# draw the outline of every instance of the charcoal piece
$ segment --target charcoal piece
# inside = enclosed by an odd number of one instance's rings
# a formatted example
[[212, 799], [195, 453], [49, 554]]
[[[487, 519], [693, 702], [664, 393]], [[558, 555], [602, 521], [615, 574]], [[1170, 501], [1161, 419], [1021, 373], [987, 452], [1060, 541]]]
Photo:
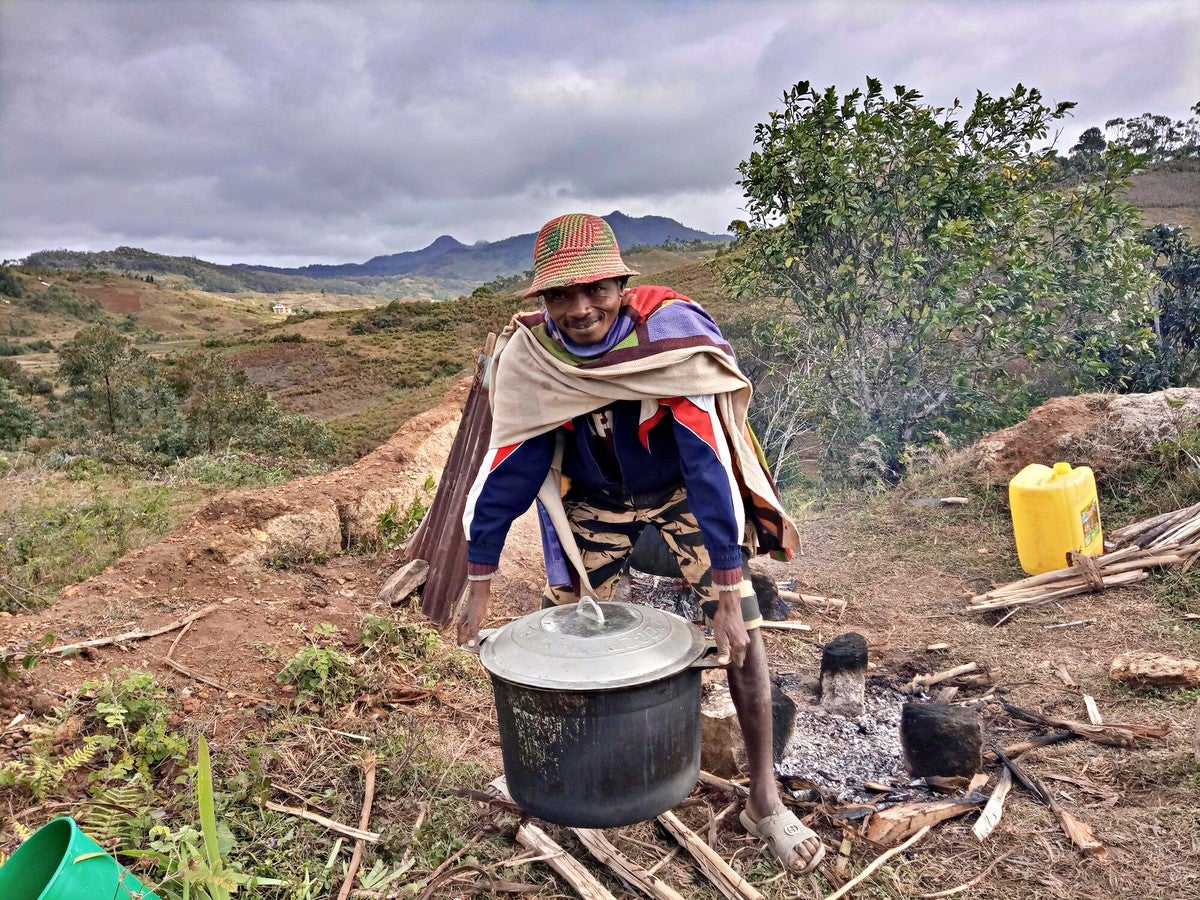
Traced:
[[796, 703], [782, 691], [777, 679], [773, 678], [771, 685], [772, 734], [773, 759], [777, 765], [781, 762], [791, 742], [795, 727], [796, 713]]
[[900, 734], [906, 768], [915, 777], [934, 776], [947, 777], [956, 776], [971, 777], [982, 765], [982, 728], [978, 712], [972, 709], [936, 703], [922, 703], [908, 702], [902, 709]]
[[773, 578], [765, 573], [757, 571], [751, 568], [751, 581], [758, 603], [759, 610], [762, 618], [768, 621], [785, 621], [789, 615], [789, 608], [787, 604], [780, 596], [778, 588]]

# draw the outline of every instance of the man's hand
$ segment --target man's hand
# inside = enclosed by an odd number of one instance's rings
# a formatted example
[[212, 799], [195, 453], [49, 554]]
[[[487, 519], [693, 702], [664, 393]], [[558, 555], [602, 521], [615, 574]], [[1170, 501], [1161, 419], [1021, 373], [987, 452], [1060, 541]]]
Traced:
[[490, 580], [468, 581], [468, 593], [460, 608], [457, 620], [457, 638], [460, 645], [473, 650], [477, 645], [480, 625], [487, 612], [490, 598]]
[[718, 649], [717, 664], [722, 666], [729, 665], [740, 668], [745, 658], [749, 646], [750, 640], [742, 614], [740, 591], [735, 587], [727, 590], [722, 589], [719, 594], [718, 608], [713, 620], [713, 636]]

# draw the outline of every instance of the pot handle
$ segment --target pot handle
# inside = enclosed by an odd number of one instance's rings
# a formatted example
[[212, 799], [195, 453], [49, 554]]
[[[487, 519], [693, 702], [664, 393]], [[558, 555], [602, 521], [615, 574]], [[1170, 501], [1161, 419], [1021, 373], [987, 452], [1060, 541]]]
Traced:
[[459, 645], [460, 649], [473, 654], [478, 655], [481, 647], [484, 642], [494, 636], [500, 629], [498, 628], [486, 628], [479, 630], [475, 644], [472, 648], [464, 644]]
[[592, 597], [587, 595], [580, 596], [577, 606], [577, 613], [582, 616], [592, 619], [599, 625], [603, 626], [605, 621], [605, 617], [602, 609], [598, 602]]
[[691, 663], [690, 668], [708, 669], [715, 668], [724, 668], [724, 665], [717, 663], [719, 649], [714, 641], [706, 641], [702, 651], [699, 657]]

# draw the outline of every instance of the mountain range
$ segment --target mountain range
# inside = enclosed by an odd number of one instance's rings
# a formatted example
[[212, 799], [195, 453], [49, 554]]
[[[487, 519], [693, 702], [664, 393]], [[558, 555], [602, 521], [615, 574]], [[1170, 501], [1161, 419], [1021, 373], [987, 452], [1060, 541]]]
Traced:
[[[367, 262], [282, 268], [250, 264], [219, 265], [192, 257], [167, 256], [139, 248], [121, 247], [108, 251], [43, 250], [29, 255], [22, 264], [50, 269], [106, 271], [140, 277], [180, 276], [201, 289], [218, 292], [256, 291], [260, 292], [315, 291], [395, 297], [454, 298], [480, 284], [501, 277], [519, 276], [531, 267], [535, 232], [469, 246], [445, 234], [422, 249], [372, 257]], [[662, 216], [631, 217], [617, 211], [605, 216], [624, 252], [638, 246], [662, 246], [674, 243], [730, 241], [731, 236], [708, 234]]]
[[[237, 267], [314, 278], [336, 278], [370, 276], [420, 275], [485, 281], [497, 277], [519, 274], [531, 267], [532, 253], [536, 234], [532, 232], [506, 238], [496, 242], [482, 242], [467, 246], [448, 234], [441, 236], [423, 249], [373, 257], [365, 262], [334, 265], [310, 265], [298, 268], [281, 268], [242, 264]], [[659, 246], [670, 242], [701, 241], [729, 241], [731, 237], [706, 233], [683, 225], [674, 219], [660, 216], [629, 217], [617, 210], [603, 217], [613, 229], [619, 246], [625, 249], [640, 245]]]

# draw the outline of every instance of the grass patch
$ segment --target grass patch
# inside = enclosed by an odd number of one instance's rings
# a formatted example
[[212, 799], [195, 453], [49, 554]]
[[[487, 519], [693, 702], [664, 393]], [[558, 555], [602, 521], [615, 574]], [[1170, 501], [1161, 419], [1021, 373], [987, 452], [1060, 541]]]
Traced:
[[174, 523], [169, 501], [169, 491], [165, 487], [136, 486], [124, 491], [112, 491], [99, 481], [92, 481], [85, 500], [49, 504], [23, 503], [0, 514], [0, 571], [3, 575], [3, 589], [0, 593], [0, 610], [31, 609], [48, 604], [60, 589], [96, 574], [125, 553], [167, 532]]

